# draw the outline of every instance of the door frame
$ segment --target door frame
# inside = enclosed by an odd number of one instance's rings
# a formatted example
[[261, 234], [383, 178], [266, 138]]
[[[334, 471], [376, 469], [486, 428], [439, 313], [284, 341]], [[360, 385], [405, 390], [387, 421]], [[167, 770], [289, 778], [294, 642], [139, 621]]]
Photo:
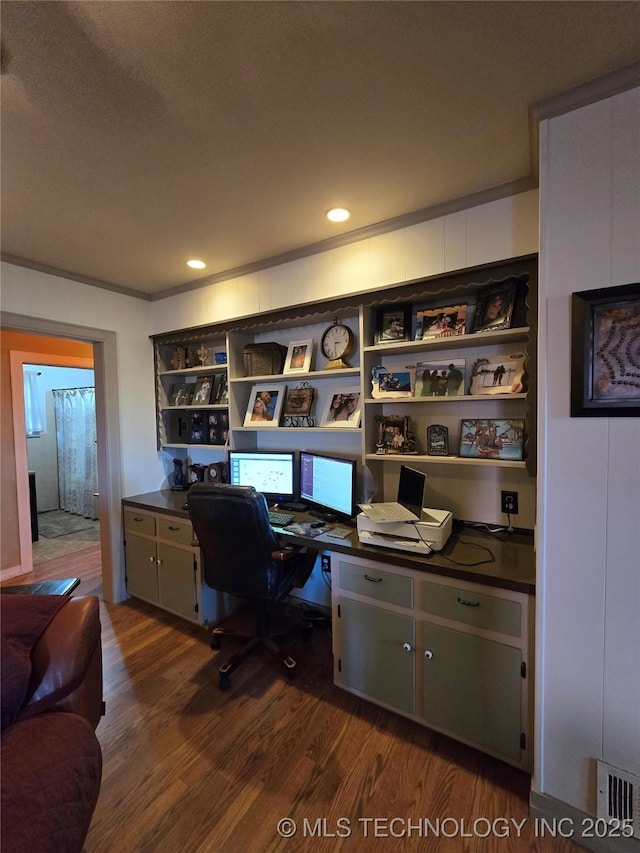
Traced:
[[[8, 313], [0, 311], [0, 324], [5, 328], [28, 333], [75, 340], [92, 344], [95, 388], [98, 482], [99, 486], [98, 509], [102, 563], [103, 599], [109, 602], [118, 602], [127, 598], [124, 575], [124, 558], [121, 515], [122, 477], [116, 339], [115, 332]], [[17, 502], [21, 564], [24, 571], [32, 571], [32, 553], [26, 434], [24, 415], [24, 397], [22, 367], [23, 363], [50, 364], [54, 361], [60, 366], [90, 366], [76, 362], [90, 360], [58, 356], [48, 356], [44, 353], [16, 353], [10, 356]]]

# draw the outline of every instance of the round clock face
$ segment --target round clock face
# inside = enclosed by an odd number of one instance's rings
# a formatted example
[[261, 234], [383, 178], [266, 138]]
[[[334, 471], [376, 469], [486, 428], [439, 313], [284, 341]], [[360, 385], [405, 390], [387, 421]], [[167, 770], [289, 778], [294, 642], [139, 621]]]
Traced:
[[348, 327], [340, 323], [335, 323], [324, 332], [321, 343], [321, 347], [324, 355], [331, 360], [335, 360], [345, 357], [350, 351], [353, 344], [353, 334]]

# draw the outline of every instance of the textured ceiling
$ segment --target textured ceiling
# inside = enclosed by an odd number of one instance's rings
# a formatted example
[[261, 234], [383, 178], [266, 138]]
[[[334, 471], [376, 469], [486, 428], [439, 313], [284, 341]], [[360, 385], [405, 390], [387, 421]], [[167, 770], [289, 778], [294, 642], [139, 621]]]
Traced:
[[[529, 110], [536, 104], [640, 61], [640, 4], [636, 2], [180, 2], [4, 2], [0, 3], [4, 73], [1, 80], [2, 256], [144, 294], [156, 295], [226, 271], [241, 269], [417, 211], [423, 211], [532, 176]], [[323, 214], [336, 203], [352, 208], [350, 222], [332, 226]], [[206, 271], [193, 274], [184, 264], [192, 256], [207, 261]]]

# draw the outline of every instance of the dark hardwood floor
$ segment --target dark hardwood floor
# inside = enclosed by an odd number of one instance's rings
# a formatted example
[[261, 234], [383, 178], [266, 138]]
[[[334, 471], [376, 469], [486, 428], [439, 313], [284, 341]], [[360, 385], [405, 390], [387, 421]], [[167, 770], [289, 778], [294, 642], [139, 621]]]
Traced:
[[[567, 840], [536, 837], [534, 821], [528, 818], [528, 775], [337, 688], [332, 683], [330, 630], [317, 627], [310, 642], [295, 641], [291, 647], [301, 669], [297, 682], [287, 683], [269, 657], [254, 655], [234, 674], [229, 692], [217, 690], [216, 660], [229, 654], [229, 647], [213, 654], [207, 631], [135, 600], [116, 605], [101, 603], [106, 714], [97, 729], [104, 760], [101, 793], [85, 846], [85, 853], [109, 852], [263, 853], [267, 851], [411, 851], [417, 853], [574, 853], [579, 849]], [[98, 546], [39, 566], [35, 578], [79, 576], [83, 579], [75, 594], [101, 594], [100, 557]], [[298, 828], [291, 838], [278, 834], [278, 821], [291, 818]]]

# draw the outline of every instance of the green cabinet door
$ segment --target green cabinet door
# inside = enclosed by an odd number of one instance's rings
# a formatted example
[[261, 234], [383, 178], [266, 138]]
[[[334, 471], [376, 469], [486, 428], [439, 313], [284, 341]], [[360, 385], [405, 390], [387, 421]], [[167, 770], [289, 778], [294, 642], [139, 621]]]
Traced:
[[192, 621], [196, 618], [196, 607], [197, 599], [194, 566], [194, 554], [190, 551], [159, 543], [158, 548], [158, 572], [159, 604], [168, 610]]
[[520, 745], [521, 723], [521, 651], [517, 648], [469, 634], [424, 622], [423, 626], [424, 656], [424, 716], [427, 723], [447, 732], [518, 762], [521, 757]]
[[156, 554], [156, 542], [127, 532], [125, 549], [127, 590], [130, 595], [141, 598], [149, 602], [158, 603], [158, 588]]
[[343, 597], [340, 601], [339, 650], [341, 679], [344, 686], [358, 691], [367, 696], [385, 703], [407, 713], [415, 713], [415, 622], [413, 618]]

